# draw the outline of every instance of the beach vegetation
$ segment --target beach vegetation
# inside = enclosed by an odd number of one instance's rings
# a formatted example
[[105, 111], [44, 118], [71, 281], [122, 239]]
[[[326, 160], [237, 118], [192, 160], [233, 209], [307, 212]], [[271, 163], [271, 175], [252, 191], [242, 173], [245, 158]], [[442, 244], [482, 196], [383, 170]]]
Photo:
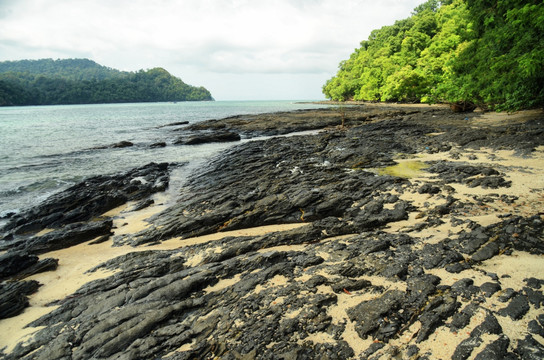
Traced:
[[328, 99], [339, 101], [351, 100], [430, 103], [475, 104], [485, 108], [499, 110], [514, 110], [544, 106], [544, 3], [537, 1], [502, 0], [498, 1], [476, 0], [429, 0], [415, 9], [410, 17], [373, 31], [367, 40], [361, 42], [348, 59], [341, 62], [337, 74], [325, 83], [322, 91]]

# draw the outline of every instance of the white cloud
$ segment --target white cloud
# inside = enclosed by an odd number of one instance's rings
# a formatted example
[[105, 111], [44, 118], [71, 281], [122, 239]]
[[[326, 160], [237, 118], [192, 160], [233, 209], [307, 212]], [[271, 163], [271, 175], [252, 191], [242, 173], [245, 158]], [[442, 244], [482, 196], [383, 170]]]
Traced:
[[[304, 98], [304, 83], [308, 83], [307, 94], [320, 94], [320, 89], [309, 89], [317, 79], [323, 82], [334, 74], [340, 61], [347, 58], [360, 41], [366, 39], [372, 30], [409, 16], [412, 9], [425, 0], [265, 0], [123, 0], [117, 1], [103, 0], [85, 1], [63, 0], [5, 0], [0, 3], [0, 59], [88, 57], [106, 66], [129, 70], [162, 66], [189, 83], [206, 86], [218, 99], [254, 95], [260, 83], [264, 85], [260, 97], [276, 96], [287, 86], [299, 89]], [[237, 73], [247, 88], [251, 78], [255, 79], [255, 89], [249, 93], [235, 83], [230, 84], [229, 93], [215, 92], [214, 88], [223, 89], [222, 79], [233, 79]], [[285, 84], [286, 79], [291, 79], [297, 83]], [[300, 80], [294, 80], [297, 74], [302, 74]], [[312, 73], [314, 81], [308, 81]], [[274, 86], [274, 75], [278, 80]], [[204, 85], [199, 79], [206, 80]]]

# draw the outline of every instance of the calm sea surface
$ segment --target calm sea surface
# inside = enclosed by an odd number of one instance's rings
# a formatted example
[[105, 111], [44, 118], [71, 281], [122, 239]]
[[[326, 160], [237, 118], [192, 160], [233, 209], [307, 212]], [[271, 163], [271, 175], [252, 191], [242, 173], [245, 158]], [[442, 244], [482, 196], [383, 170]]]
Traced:
[[[177, 137], [172, 131], [175, 127], [164, 127], [160, 126], [182, 121], [196, 122], [242, 114], [251, 114], [324, 107], [316, 104], [302, 104], [290, 101], [251, 101], [247, 102], [233, 101], [208, 102], [153, 103], [49, 106], [29, 107], [0, 107], [0, 218], [11, 212], [18, 212], [42, 201], [49, 196], [89, 176], [116, 173], [152, 162], [189, 162], [189, 166], [183, 168], [176, 173], [178, 179], [211, 157], [232, 144], [215, 144], [191, 146], [171, 145]], [[92, 149], [113, 144], [121, 141], [131, 141], [135, 146], [116, 149]], [[152, 143], [165, 141], [168, 145], [163, 148], [148, 148]]]

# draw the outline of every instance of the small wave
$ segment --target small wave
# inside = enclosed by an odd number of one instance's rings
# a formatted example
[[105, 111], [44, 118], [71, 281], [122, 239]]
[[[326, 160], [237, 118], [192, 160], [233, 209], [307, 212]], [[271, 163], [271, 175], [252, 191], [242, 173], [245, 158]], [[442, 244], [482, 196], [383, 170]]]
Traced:
[[48, 159], [65, 158], [69, 158], [95, 151], [97, 149], [89, 148], [88, 149], [84, 149], [69, 151], [69, 152], [40, 155], [34, 156], [33, 159]]
[[56, 189], [68, 186], [74, 183], [58, 179], [45, 179], [47, 180], [38, 181], [30, 184], [26, 186], [21, 187], [21, 190], [25, 192], [44, 191], [42, 190]]
[[75, 182], [56, 179], [46, 179], [28, 184], [21, 185], [16, 188], [4, 190], [0, 191], [0, 199], [3, 199], [0, 203], [0, 218], [8, 218], [12, 214], [16, 214], [31, 208], [41, 203], [51, 196], [67, 188], [75, 183]]
[[30, 169], [34, 169], [39, 170], [54, 167], [62, 164], [62, 161], [51, 161], [47, 162], [43, 162], [30, 164], [26, 164], [12, 167], [7, 169], [7, 171], [18, 171]]
[[14, 196], [21, 193], [23, 191], [19, 188], [15, 188], [17, 189], [12, 189], [0, 191], [0, 198], [4, 198], [12, 196]]
[[0, 214], [0, 219], [8, 219], [20, 213], [20, 209], [6, 209], [8, 210], [1, 211]]
[[46, 179], [38, 181], [27, 184], [21, 185], [16, 188], [0, 191], [0, 197], [5, 198], [12, 196], [15, 196], [26, 193], [31, 193], [36, 192], [41, 193], [66, 187], [73, 185], [76, 182], [57, 179]]

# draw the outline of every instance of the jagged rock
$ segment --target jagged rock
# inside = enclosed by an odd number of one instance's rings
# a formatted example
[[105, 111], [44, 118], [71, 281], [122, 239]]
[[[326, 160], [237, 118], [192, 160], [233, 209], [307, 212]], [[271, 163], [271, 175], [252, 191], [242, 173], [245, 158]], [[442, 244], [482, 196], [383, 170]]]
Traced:
[[[508, 303], [497, 315], [520, 317], [528, 305], [542, 306], [541, 282], [532, 278], [515, 289], [497, 290], [501, 278], [487, 274], [493, 280], [477, 288], [468, 274], [449, 287], [438, 276], [425, 273], [432, 269], [475, 270], [475, 260], [491, 242], [506, 254], [513, 249], [543, 254], [541, 217], [507, 216], [498, 223], [485, 227], [463, 220], [464, 207], [500, 200], [513, 202], [513, 197], [487, 196], [463, 203], [451, 197], [427, 212], [423, 227], [431, 228], [453, 216], [452, 222], [465, 228], [458, 234], [441, 234], [429, 242], [413, 233], [385, 229], [386, 224], [407, 218], [408, 213], [421, 210], [403, 199], [403, 191], [421, 189], [423, 184], [396, 177], [378, 175], [365, 169], [391, 165], [398, 153], [413, 154], [422, 151], [439, 151], [464, 141], [470, 146], [494, 144], [518, 150], [517, 144], [498, 138], [508, 135], [501, 124], [486, 130], [484, 138], [478, 135], [481, 129], [464, 128], [457, 133], [449, 118], [433, 121], [434, 110], [413, 113], [390, 111], [388, 119], [368, 124], [374, 113], [360, 119], [350, 107], [348, 126], [340, 131], [331, 129], [315, 135], [262, 140], [236, 145], [190, 176], [179, 193], [178, 202], [152, 220], [153, 225], [139, 234], [113, 237], [116, 244], [149, 244], [179, 236], [179, 249], [136, 251], [110, 260], [90, 271], [109, 269], [113, 275], [86, 284], [70, 296], [55, 302], [56, 308], [30, 325], [45, 327], [8, 354], [1, 354], [7, 359], [167, 358], [181, 359], [202, 358], [315, 358], [346, 359], [356, 357], [434, 359], [432, 351], [419, 352], [438, 327], [445, 325], [462, 337], [473, 316], [490, 304], [485, 296], [494, 293]], [[298, 124], [291, 126], [282, 120], [251, 124], [255, 117], [240, 117], [182, 128], [191, 137], [191, 131], [231, 131], [250, 137], [339, 124], [339, 117], [331, 109], [313, 123], [301, 112]], [[492, 358], [509, 346], [494, 313], [488, 312], [485, 318], [455, 350], [453, 359]], [[429, 189], [434, 200], [446, 197], [431, 187], [448, 191], [444, 183], [453, 180], [468, 184], [475, 176], [492, 181], [501, 174], [486, 166], [459, 167], [446, 163], [435, 168], [442, 171]], [[257, 236], [233, 236], [194, 244], [184, 243], [186, 237], [277, 223], [298, 223], [306, 225], [291, 230]], [[534, 338], [510, 339], [514, 352], [503, 355], [528, 358], [543, 348]], [[358, 337], [373, 337], [376, 342], [356, 354], [344, 336], [354, 326]], [[523, 146], [524, 151], [544, 142], [540, 126], [522, 128], [531, 145]], [[421, 327], [406, 346], [393, 346], [389, 340], [404, 336], [417, 321]], [[42, 251], [35, 238], [14, 234], [9, 246], [32, 245], [35, 251]], [[529, 330], [539, 334], [544, 323], [540, 316], [529, 322]], [[51, 233], [51, 242], [42, 246], [50, 248], [62, 237], [61, 230]], [[355, 299], [345, 316], [336, 310]], [[492, 342], [483, 346], [483, 334], [492, 334]], [[109, 238], [107, 226], [98, 241]], [[147, 203], [145, 196], [136, 200], [143, 205]], [[468, 300], [470, 304], [461, 309], [461, 303]], [[444, 135], [423, 136], [432, 132]]]
[[[38, 257], [34, 255], [73, 246], [100, 237], [97, 242], [104, 241], [110, 237], [113, 223], [111, 219], [83, 222], [96, 217], [130, 200], [141, 200], [153, 193], [164, 190], [168, 184], [168, 164], [151, 164], [117, 175], [92, 177], [60, 193], [53, 195], [38, 207], [12, 217], [3, 230], [8, 232], [4, 239], [11, 239], [0, 245], [0, 250], [10, 250], [0, 257], [0, 278], [22, 278], [38, 272], [56, 269], [58, 262], [53, 259], [46, 259], [38, 262]], [[45, 228], [54, 228], [56, 229], [40, 236], [32, 234]], [[153, 199], [144, 199], [137, 205], [142, 208], [151, 204]]]
[[428, 303], [419, 319], [422, 325], [422, 327], [418, 334], [416, 341], [419, 343], [427, 339], [437, 327], [443, 324], [449, 316], [450, 317], [456, 310], [460, 304], [456, 301], [456, 297], [452, 296], [437, 296]]
[[490, 297], [497, 292], [501, 290], [501, 288], [500, 284], [493, 282], [486, 282], [480, 286], [480, 290], [483, 292], [486, 297]]
[[407, 288], [408, 296], [407, 301], [417, 308], [423, 307], [429, 296], [435, 292], [436, 288], [440, 281], [439, 277], [431, 275], [425, 274], [418, 277], [411, 278], [407, 280]]
[[376, 342], [378, 343], [373, 343], [362, 355], [363, 358], [367, 358], [378, 351], [379, 350], [385, 347], [385, 344], [381, 342]]
[[121, 141], [121, 142], [111, 145], [112, 148], [119, 148], [130, 147], [134, 145], [132, 142], [126, 141]]
[[332, 290], [337, 293], [346, 292], [350, 292], [360, 290], [364, 288], [366, 288], [372, 285], [370, 281], [364, 280], [355, 280], [347, 279], [345, 280], [331, 285]]
[[55, 250], [66, 248], [85, 242], [105, 234], [110, 234], [113, 224], [112, 219], [105, 220], [86, 223], [75, 223], [67, 225], [59, 230], [50, 232], [44, 235], [31, 237], [21, 241], [11, 248], [11, 251], [25, 251], [34, 254], [40, 254]]
[[524, 316], [530, 309], [528, 300], [526, 296], [518, 294], [510, 301], [506, 307], [497, 312], [502, 316], [509, 316], [513, 320], [517, 320]]
[[[404, 298], [403, 291], [391, 290], [385, 293], [380, 297], [374, 300], [365, 301], [358, 305], [347, 310], [350, 320], [356, 323], [355, 328], [360, 337], [364, 339], [370, 336], [380, 339], [391, 337], [400, 329], [400, 325], [390, 315], [394, 312], [399, 309]], [[389, 317], [392, 321], [384, 320]]]
[[46, 258], [39, 261], [35, 264], [17, 273], [17, 274], [14, 278], [18, 279], [22, 279], [35, 274], [47, 271], [52, 271], [57, 269], [58, 265], [58, 259]]
[[[500, 334], [502, 331], [502, 329], [496, 318], [490, 313], [487, 313], [486, 317], [483, 322], [471, 331], [470, 337], [462, 341], [457, 347], [454, 352], [452, 356], [452, 360], [464, 360], [468, 358], [471, 354], [473, 350], [482, 344], [482, 335], [487, 334]], [[500, 345], [503, 346], [504, 345], [501, 341]], [[490, 352], [493, 348], [489, 349]]]
[[25, 269], [30, 267], [34, 265], [38, 262], [38, 256], [27, 253], [14, 251], [11, 251], [4, 254], [0, 255], [0, 279], [4, 279], [14, 275]]
[[543, 304], [544, 306], [544, 295], [542, 291], [533, 290], [533, 289], [528, 287], [524, 287], [523, 290], [524, 295], [526, 295], [528, 300], [532, 306], [533, 305], [536, 309], [539, 309]]
[[[490, 167], [483, 166], [479, 167], [475, 166], [444, 161], [440, 161], [425, 170], [426, 171], [439, 174], [439, 177], [446, 183], [461, 183], [466, 184], [470, 187], [475, 187], [479, 186], [483, 188], [490, 188], [511, 187], [511, 181], [506, 181], [502, 175], [496, 170]], [[425, 184], [422, 188], [424, 191], [419, 193], [430, 193], [431, 189], [435, 191], [440, 189], [433, 189], [430, 185], [425, 188]]]
[[170, 123], [164, 125], [158, 126], [156, 127], [158, 128], [171, 127], [185, 125], [189, 124], [189, 121], [180, 121], [176, 122]]
[[167, 146], [166, 142], [158, 142], [154, 143], [148, 146], [151, 148], [162, 148]]
[[39, 231], [45, 228], [59, 228], [68, 224], [89, 220], [102, 214], [131, 200], [140, 200], [156, 192], [163, 191], [168, 185], [169, 179], [168, 163], [159, 164], [151, 163], [142, 167], [134, 169], [118, 175], [92, 177], [59, 193], [52, 196], [40, 205], [26, 212], [13, 216], [3, 229], [13, 234], [22, 234]]
[[538, 360], [544, 358], [544, 346], [539, 342], [534, 339], [531, 335], [527, 335], [524, 340], [518, 341], [518, 345], [514, 352], [522, 359], [527, 360]]
[[480, 337], [484, 334], [499, 334], [502, 332], [502, 328], [497, 320], [495, 316], [490, 313], [487, 313], [486, 317], [483, 322], [474, 329], [471, 333], [471, 337]]
[[541, 323], [540, 323], [536, 320], [531, 320], [528, 324], [528, 331], [533, 334], [537, 334], [541, 336], [544, 336], [544, 328]]
[[540, 289], [544, 284], [544, 280], [541, 279], [537, 279], [533, 277], [529, 278], [523, 280], [528, 284], [526, 285], [534, 289]]
[[[211, 130], [232, 131], [248, 137], [272, 136], [311, 130], [322, 129], [331, 126], [336, 126], [341, 124], [341, 116], [337, 109], [331, 108], [325, 108], [320, 110], [316, 117], [316, 111], [308, 110], [302, 110], [269, 114], [243, 115], [239, 115], [217, 120], [212, 120], [196, 123], [184, 128], [183, 131], [207, 131]], [[367, 109], [362, 117], [360, 109], [348, 107], [344, 110], [345, 125], [354, 125], [367, 123], [371, 118], [372, 120], [394, 117], [395, 115], [406, 114], [407, 110], [392, 109], [389, 111], [385, 112], [380, 109]]]
[[193, 135], [186, 138], [182, 138], [178, 139], [175, 143], [177, 145], [193, 145], [209, 143], [220, 142], [232, 142], [241, 140], [240, 135], [234, 132], [225, 131], [223, 132], [215, 132], [196, 135]]
[[422, 252], [423, 266], [427, 269], [431, 269], [437, 267], [442, 268], [452, 263], [456, 263], [460, 261], [464, 260], [463, 256], [455, 250], [451, 249], [448, 245], [443, 242], [436, 244], [427, 244], [423, 247]]
[[138, 211], [148, 207], [154, 204], [154, 200], [152, 199], [145, 199], [136, 204], [131, 210], [132, 211]]
[[451, 358], [453, 360], [464, 360], [468, 359], [474, 349], [479, 346], [482, 342], [480, 338], [476, 338], [470, 337], [459, 344], [456, 348]]
[[419, 194], [436, 194], [440, 193], [440, 188], [436, 186], [434, 186], [428, 183], [426, 183], [419, 188], [418, 191]]
[[505, 355], [507, 354], [507, 350], [510, 343], [510, 341], [508, 337], [502, 334], [498, 339], [492, 342], [485, 347], [481, 352], [476, 355], [475, 360], [500, 360], [505, 359]]
[[504, 303], [509, 301], [510, 299], [516, 295], [517, 295], [517, 293], [514, 289], [510, 288], [506, 288], [508, 289], [503, 290], [499, 296], [498, 295], [498, 299], [499, 301]]
[[478, 304], [472, 302], [464, 308], [459, 312], [455, 313], [452, 317], [452, 320], [450, 324], [452, 331], [457, 331], [463, 328], [468, 325], [472, 316], [474, 315], [478, 308]]
[[92, 150], [98, 150], [112, 148], [120, 148], [131, 147], [135, 145], [132, 142], [128, 141], [122, 141], [120, 142], [108, 145], [103, 146], [93, 147]]
[[473, 254], [481, 246], [486, 243], [489, 239], [489, 235], [486, 234], [483, 227], [479, 226], [475, 229], [473, 229], [469, 232], [462, 232], [459, 236], [459, 241], [460, 247], [459, 251], [466, 254]]
[[37, 291], [39, 284], [37, 281], [31, 280], [33, 281], [22, 281], [7, 283], [0, 283], [0, 319], [11, 317], [20, 314], [28, 304], [28, 300], [27, 296]]
[[486, 245], [478, 250], [477, 252], [472, 255], [472, 260], [477, 261], [483, 261], [491, 258], [498, 254], [500, 250], [500, 245], [496, 242], [491, 242]]
[[445, 270], [451, 273], [459, 273], [465, 270], [470, 268], [470, 264], [466, 262], [461, 262], [457, 263], [449, 264], [445, 266]]
[[452, 290], [463, 297], [467, 299], [470, 299], [473, 295], [477, 294], [480, 290], [477, 286], [473, 286], [474, 282], [472, 279], [468, 278], [464, 278], [455, 282], [452, 286]]

